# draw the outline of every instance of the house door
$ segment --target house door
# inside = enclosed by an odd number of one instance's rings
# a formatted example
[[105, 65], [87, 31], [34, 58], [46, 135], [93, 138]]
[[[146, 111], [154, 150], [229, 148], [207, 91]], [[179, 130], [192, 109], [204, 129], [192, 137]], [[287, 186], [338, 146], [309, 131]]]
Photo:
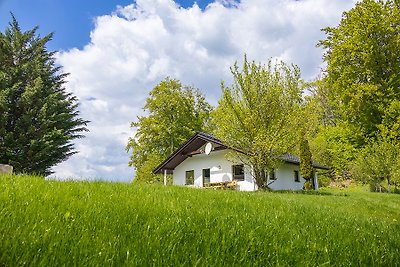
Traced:
[[202, 173], [203, 175], [203, 185], [204, 187], [206, 183], [210, 183], [210, 170], [209, 168], [207, 169], [203, 169]]

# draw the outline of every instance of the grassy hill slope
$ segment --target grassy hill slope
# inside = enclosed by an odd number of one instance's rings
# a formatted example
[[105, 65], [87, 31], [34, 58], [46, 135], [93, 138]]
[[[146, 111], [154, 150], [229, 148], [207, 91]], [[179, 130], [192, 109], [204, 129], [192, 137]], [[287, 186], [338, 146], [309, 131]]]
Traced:
[[348, 266], [352, 265], [373, 266], [392, 266], [400, 263], [400, 195], [369, 193], [351, 193], [339, 195], [310, 195], [287, 193], [248, 193], [242, 192], [205, 190], [175, 187], [139, 186], [128, 184], [97, 182], [68, 182], [46, 181], [38, 177], [24, 176], [0, 176], [0, 266], [40, 265], [44, 266], [77, 265], [92, 266], [96, 265], [107, 266], [248, 266], [316, 266], [323, 265]]

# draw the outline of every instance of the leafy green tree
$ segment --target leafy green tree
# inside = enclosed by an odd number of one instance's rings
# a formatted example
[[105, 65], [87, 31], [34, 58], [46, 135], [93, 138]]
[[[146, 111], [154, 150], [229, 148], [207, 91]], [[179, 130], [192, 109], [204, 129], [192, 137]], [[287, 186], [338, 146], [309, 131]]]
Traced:
[[37, 27], [28, 31], [22, 32], [14, 16], [5, 33], [0, 33], [0, 158], [0, 162], [10, 164], [14, 167], [15, 172], [22, 172], [46, 175], [51, 173], [51, 167], [63, 161], [76, 152], [72, 143], [72, 139], [84, 137], [79, 133], [86, 130], [87, 121], [78, 117], [78, 101], [76, 97], [66, 91], [64, 86], [66, 74], [61, 72], [61, 67], [55, 65], [54, 58], [54, 52], [47, 51], [46, 44], [52, 37], [52, 33], [42, 38], [36, 34]]
[[321, 122], [317, 134], [310, 139], [311, 151], [316, 151], [315, 155], [318, 160], [333, 167], [334, 174], [341, 176], [347, 173], [357, 157], [357, 153], [366, 145], [371, 143], [381, 135], [386, 136], [399, 140], [400, 114], [399, 110], [400, 104], [400, 61], [400, 19], [399, 2], [394, 0], [383, 1], [363, 0], [348, 12], [343, 13], [342, 19], [338, 27], [330, 27], [323, 29], [327, 36], [325, 40], [320, 41], [319, 45], [325, 49], [324, 59], [327, 65], [324, 77], [313, 84], [312, 97]]
[[327, 83], [326, 79], [319, 77], [315, 81], [306, 83], [305, 86], [305, 90], [307, 91], [307, 95], [305, 97], [304, 110], [305, 114], [302, 116], [306, 119], [309, 129], [311, 125], [311, 127], [313, 136], [317, 132], [320, 126], [326, 127], [327, 126], [335, 125], [337, 119], [335, 116], [335, 107], [332, 105], [330, 85]]
[[329, 125], [325, 127], [320, 127], [317, 134], [311, 139], [310, 147], [316, 160], [317, 160], [325, 165], [330, 166], [332, 170], [332, 178], [345, 177], [351, 165], [357, 154], [360, 147], [356, 145], [358, 136], [346, 123], [341, 123], [336, 125]]
[[213, 115], [215, 127], [214, 134], [226, 142], [229, 146], [241, 149], [245, 154], [231, 155], [253, 167], [255, 181], [259, 188], [266, 188], [268, 181], [268, 172], [278, 167], [281, 162], [279, 158], [282, 154], [292, 151], [295, 146], [297, 135], [295, 118], [302, 100], [301, 95], [302, 82], [300, 78], [300, 69], [296, 66], [289, 66], [282, 62], [274, 64], [270, 61], [265, 65], [248, 62], [245, 55], [242, 71], [236, 63], [231, 69], [234, 80], [233, 86], [226, 86], [223, 82], [221, 86], [223, 94], [218, 106]]
[[204, 130], [208, 124], [211, 108], [199, 90], [194, 88], [182, 85], [178, 80], [167, 78], [153, 88], [146, 101], [144, 109], [148, 115], [139, 117], [137, 121], [132, 123], [132, 127], [137, 129], [135, 136], [129, 139], [127, 146], [127, 150], [132, 150], [132, 154], [129, 165], [136, 167], [136, 176], [135, 181], [139, 181], [151, 183], [162, 181], [163, 177], [152, 173], [153, 169], [159, 165], [162, 161], [192, 135], [197, 131]]
[[382, 122], [378, 127], [379, 131], [382, 136], [387, 136], [392, 139], [400, 141], [400, 100], [393, 100], [386, 108], [384, 116], [383, 114]]
[[357, 157], [352, 168], [352, 174], [357, 179], [369, 183], [373, 191], [382, 191], [382, 183], [386, 182], [389, 191], [391, 191], [391, 185], [396, 187], [400, 185], [399, 169], [400, 165], [400, 147], [397, 142], [386, 138], [379, 138], [378, 141], [373, 141], [363, 148]]
[[361, 134], [363, 138], [358, 145], [363, 145], [369, 138], [377, 136], [379, 127], [387, 114], [387, 107], [391, 106], [393, 101], [400, 100], [400, 6], [400, 2], [395, 0], [380, 1], [368, 0], [363, 0], [348, 12], [344, 12], [340, 24], [336, 27], [329, 27], [324, 29], [327, 37], [319, 43], [325, 50], [324, 60], [327, 64], [326, 75], [325, 79], [329, 85], [329, 94], [330, 100], [334, 107], [335, 117], [349, 124], [353, 131]]

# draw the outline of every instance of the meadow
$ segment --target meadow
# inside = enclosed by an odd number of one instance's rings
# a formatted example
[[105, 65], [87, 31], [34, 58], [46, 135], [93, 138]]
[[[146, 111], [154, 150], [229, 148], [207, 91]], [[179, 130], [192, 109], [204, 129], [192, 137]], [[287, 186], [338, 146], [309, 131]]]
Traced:
[[173, 187], [151, 186], [101, 182], [47, 181], [40, 177], [9, 175], [0, 175], [0, 266], [225, 266], [400, 266], [400, 195], [363, 192], [335, 192], [325, 191], [319, 194], [220, 191]]

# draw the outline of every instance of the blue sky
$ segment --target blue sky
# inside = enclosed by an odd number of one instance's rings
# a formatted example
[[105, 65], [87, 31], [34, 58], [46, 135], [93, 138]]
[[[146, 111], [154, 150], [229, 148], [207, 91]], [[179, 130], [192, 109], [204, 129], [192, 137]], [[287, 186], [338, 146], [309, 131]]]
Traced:
[[[10, 12], [12, 12], [17, 19], [23, 29], [30, 29], [39, 25], [39, 32], [42, 36], [52, 32], [56, 33], [55, 34], [53, 41], [49, 43], [49, 49], [54, 50], [64, 50], [75, 47], [81, 48], [90, 41], [90, 33], [94, 26], [94, 21], [95, 17], [113, 12], [118, 5], [125, 6], [133, 3], [133, 0], [0, 0], [0, 30], [3, 31], [7, 27], [11, 17]], [[181, 6], [185, 8], [193, 6], [194, 1], [182, 0], [176, 2]], [[196, 2], [201, 8], [205, 8], [210, 1], [201, 0]]]
[[178, 79], [183, 83], [200, 89], [209, 103], [216, 105], [220, 96], [220, 82], [231, 83], [232, 79], [229, 67], [242, 59], [245, 52], [250, 60], [265, 62], [270, 58], [299, 66], [304, 80], [309, 81], [319, 76], [324, 67], [321, 48], [316, 48], [317, 42], [325, 37], [320, 28], [338, 25], [343, 12], [352, 8], [357, 0], [280, 0], [219, 0], [197, 1], [198, 6], [192, 1], [180, 1], [178, 6], [173, 0], [123, 0], [119, 1], [101, 0], [0, 0], [0, 30], [4, 31], [10, 19], [10, 12], [13, 12], [24, 31], [39, 25], [39, 34], [44, 35], [54, 31], [54, 38], [48, 45], [49, 50], [60, 52], [55, 54], [56, 63], [62, 65], [63, 71], [70, 74], [66, 79], [66, 90], [77, 96], [80, 102], [80, 117], [92, 122], [88, 125], [90, 131], [84, 139], [76, 140], [75, 145], [79, 152], [66, 161], [53, 168], [58, 179], [98, 179], [116, 181], [131, 181], [135, 173], [134, 168], [128, 167], [130, 153], [124, 150], [129, 138], [134, 136], [136, 130], [129, 127], [132, 121], [144, 114], [143, 107], [150, 90], [167, 76]]

